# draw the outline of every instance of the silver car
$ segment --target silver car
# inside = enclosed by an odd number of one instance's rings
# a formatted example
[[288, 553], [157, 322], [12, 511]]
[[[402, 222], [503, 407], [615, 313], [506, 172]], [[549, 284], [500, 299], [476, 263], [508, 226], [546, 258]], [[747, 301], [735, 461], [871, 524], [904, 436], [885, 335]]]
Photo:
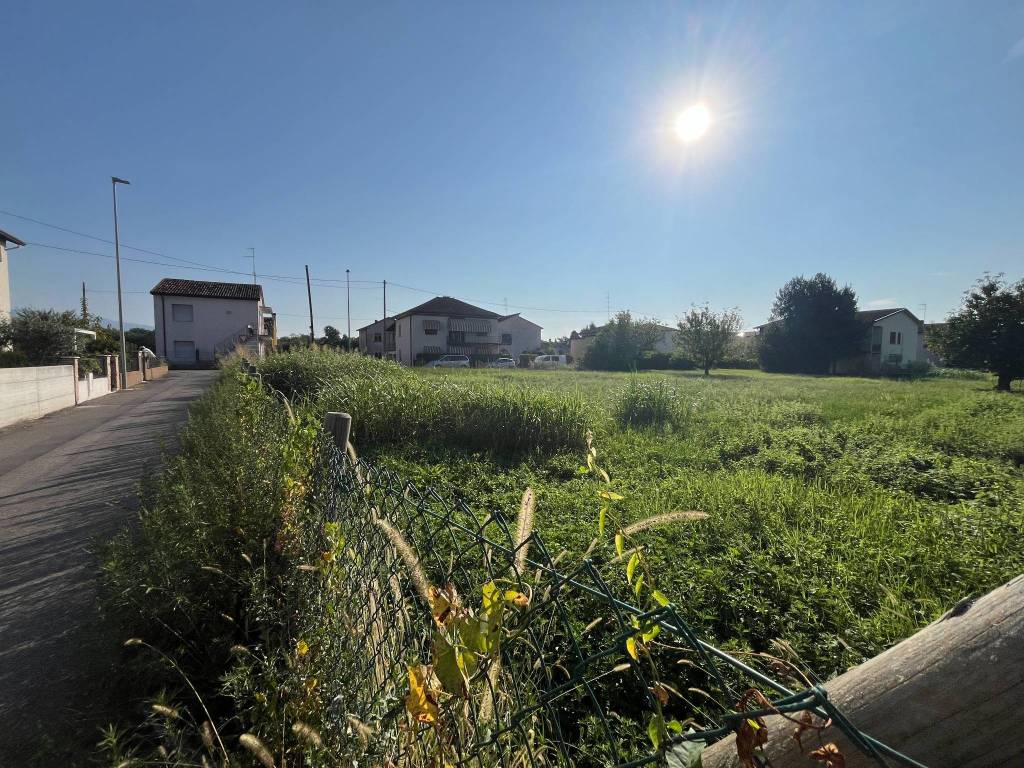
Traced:
[[436, 368], [470, 368], [470, 360], [468, 356], [464, 355], [449, 354], [427, 363], [425, 367]]
[[488, 367], [495, 368], [517, 368], [517, 363], [513, 358], [507, 357], [502, 357], [490, 363]]

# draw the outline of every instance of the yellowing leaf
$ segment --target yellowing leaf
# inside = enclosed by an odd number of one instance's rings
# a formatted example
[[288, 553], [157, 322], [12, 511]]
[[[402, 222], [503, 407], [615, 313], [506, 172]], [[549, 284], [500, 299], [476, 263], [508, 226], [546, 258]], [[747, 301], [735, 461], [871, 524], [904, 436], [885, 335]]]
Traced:
[[653, 714], [650, 719], [647, 730], [649, 738], [656, 749], [660, 749], [665, 731], [664, 719], [661, 715]]
[[309, 650], [309, 646], [305, 640], [300, 639], [297, 643], [296, 648], [296, 654], [299, 658], [303, 658], [308, 654]]
[[619, 557], [622, 557], [624, 552], [624, 537], [622, 533], [618, 532], [615, 536], [615, 545], [616, 551]]
[[629, 637], [626, 641], [626, 648], [628, 653], [633, 659], [638, 661], [639, 659], [637, 648], [637, 643], [635, 637]]
[[602, 506], [599, 512], [599, 536], [603, 537], [605, 528], [606, 516], [607, 511], [607, 507]]
[[422, 665], [408, 665], [409, 694], [405, 698], [407, 712], [418, 722], [428, 723], [432, 724], [437, 722], [439, 714], [437, 703], [437, 692], [429, 688], [429, 680], [433, 672], [429, 667]]
[[639, 552], [634, 552], [630, 558], [627, 565], [626, 572], [627, 582], [632, 584], [633, 577], [636, 569], [640, 562], [640, 557]]
[[638, 578], [635, 585], [634, 590], [636, 597], [639, 598], [645, 582], [643, 574], [641, 574]]
[[598, 497], [608, 500], [612, 501], [616, 501], [624, 499], [624, 496], [613, 491], [607, 490], [603, 490], [598, 493]]
[[[465, 699], [468, 693], [466, 674], [464, 668], [465, 661], [461, 659], [462, 653], [454, 646], [439, 632], [435, 630], [433, 638], [432, 659], [435, 673], [442, 686], [447, 692]], [[472, 653], [467, 655], [473, 660]]]
[[652, 597], [660, 606], [668, 606], [670, 602], [668, 598], [661, 592], [656, 589], [651, 592]]

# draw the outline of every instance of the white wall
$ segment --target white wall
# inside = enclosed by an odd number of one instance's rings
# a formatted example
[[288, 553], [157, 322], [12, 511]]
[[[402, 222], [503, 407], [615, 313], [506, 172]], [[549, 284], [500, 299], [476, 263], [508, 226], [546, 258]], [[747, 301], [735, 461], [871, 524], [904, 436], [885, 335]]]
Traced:
[[12, 368], [0, 368], [0, 428], [23, 420], [38, 418], [48, 413], [75, 405], [75, 386], [74, 369], [71, 365]]
[[501, 350], [506, 350], [511, 357], [518, 359], [520, 354], [537, 350], [541, 343], [541, 332], [542, 328], [518, 315], [512, 315], [497, 322], [499, 341], [502, 334], [511, 334], [512, 338], [511, 345], [500, 344]]
[[[923, 340], [919, 332], [920, 328], [919, 324], [904, 311], [878, 321], [874, 324], [882, 328], [881, 359], [881, 364], [909, 364], [924, 359]], [[890, 339], [893, 332], [901, 335], [901, 342], [893, 344]], [[900, 355], [900, 363], [890, 363], [890, 355]]]
[[9, 319], [11, 314], [11, 303], [9, 279], [9, 271], [8, 254], [1, 241], [0, 244], [0, 319]]
[[[229, 337], [245, 335], [247, 326], [258, 327], [259, 313], [257, 301], [154, 295], [154, 312], [156, 331], [156, 352], [158, 356], [165, 357], [173, 364], [194, 364], [196, 360], [177, 359], [174, 355], [175, 341], [194, 341], [200, 363], [213, 361], [218, 353], [222, 354], [229, 350], [223, 346]], [[177, 322], [173, 320], [173, 304], [184, 304], [193, 306], [193, 322]]]
[[95, 375], [92, 373], [88, 373], [85, 378], [79, 380], [79, 402], [83, 402], [110, 394], [110, 381], [108, 377], [104, 375]]

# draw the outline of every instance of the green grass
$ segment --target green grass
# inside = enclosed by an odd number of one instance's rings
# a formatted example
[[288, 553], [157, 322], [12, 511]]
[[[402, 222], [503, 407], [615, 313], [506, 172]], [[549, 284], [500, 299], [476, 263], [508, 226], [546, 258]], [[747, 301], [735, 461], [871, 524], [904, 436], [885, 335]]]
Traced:
[[[790, 641], [819, 674], [827, 676], [874, 655], [920, 628], [965, 595], [983, 593], [1024, 570], [1024, 471], [1024, 397], [995, 393], [987, 380], [938, 378], [909, 382], [868, 379], [789, 376], [739, 370], [705, 378], [690, 372], [625, 374], [572, 371], [423, 370], [414, 374], [434, 386], [452, 383], [520, 387], [588, 402], [601, 459], [626, 499], [622, 504], [630, 520], [679, 509], [698, 509], [712, 514], [706, 522], [680, 524], [646, 532], [663, 586], [693, 623], [724, 644], [762, 649], [775, 637]], [[575, 449], [514, 460], [471, 451], [451, 442], [440, 446], [409, 443], [388, 446], [362, 445], [363, 452], [421, 482], [437, 485], [483, 509], [513, 509], [525, 484], [538, 491], [537, 525], [552, 547], [581, 552], [595, 533], [597, 508], [592, 481], [574, 475], [582, 457]]]

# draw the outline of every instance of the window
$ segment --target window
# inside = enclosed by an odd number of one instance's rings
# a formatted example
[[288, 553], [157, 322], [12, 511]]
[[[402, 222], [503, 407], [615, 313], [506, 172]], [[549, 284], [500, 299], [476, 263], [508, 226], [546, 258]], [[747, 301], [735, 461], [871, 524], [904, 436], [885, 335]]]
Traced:
[[193, 306], [189, 304], [172, 304], [172, 319], [176, 322], [193, 322]]
[[504, 333], [501, 337], [501, 344], [506, 345], [512, 345], [512, 334], [508, 333]]
[[375, 342], [380, 343], [382, 340], [382, 334], [380, 333], [374, 333], [373, 340]]
[[173, 342], [173, 352], [175, 360], [192, 361], [196, 361], [196, 353], [194, 341], [176, 341]]
[[424, 327], [424, 335], [438, 335], [438, 327]]

